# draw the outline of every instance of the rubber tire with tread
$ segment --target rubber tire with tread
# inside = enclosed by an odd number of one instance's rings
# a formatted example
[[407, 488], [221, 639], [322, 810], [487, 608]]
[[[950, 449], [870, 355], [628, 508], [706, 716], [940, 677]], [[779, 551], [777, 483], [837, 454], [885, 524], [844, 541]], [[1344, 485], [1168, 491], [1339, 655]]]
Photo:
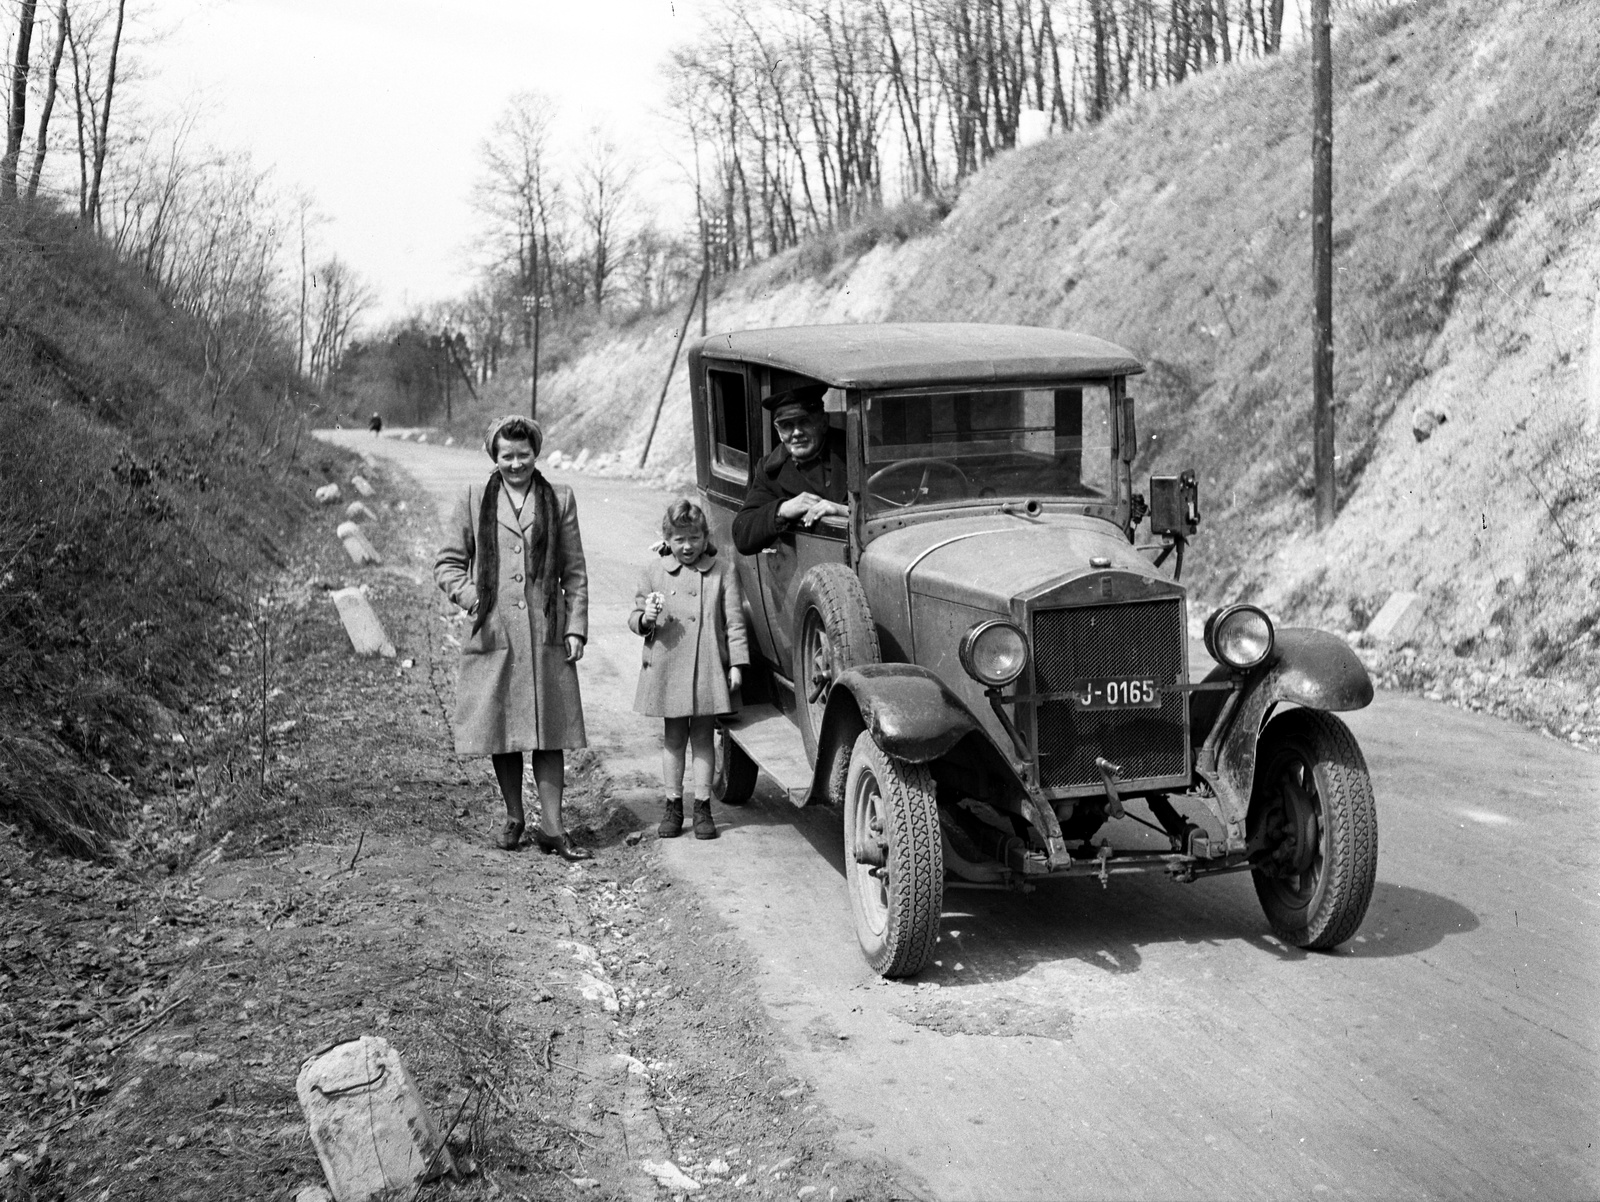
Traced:
[[[943, 847], [933, 779], [927, 766], [891, 757], [878, 746], [869, 732], [862, 732], [854, 742], [845, 792], [844, 819], [846, 881], [858, 939], [868, 964], [884, 978], [913, 976], [931, 960], [938, 937], [944, 889]], [[857, 833], [866, 834], [874, 811], [879, 815], [888, 849], [885, 878], [874, 878], [855, 858]]]
[[740, 806], [750, 801], [755, 789], [759, 770], [757, 764], [731, 736], [726, 730], [719, 726], [715, 734], [715, 773], [712, 790], [713, 799], [723, 805]]
[[[880, 650], [877, 632], [861, 583], [852, 569], [842, 563], [820, 563], [810, 568], [802, 579], [797, 593], [794, 615], [793, 665], [797, 715], [808, 760], [814, 766], [817, 762], [820, 721], [832, 682], [846, 669], [879, 662]], [[813, 677], [822, 665], [809, 662], [817, 658], [814, 646], [808, 646], [819, 633], [825, 635], [829, 646], [827, 675], [831, 678], [816, 703], [807, 700], [814, 686]]]
[[1309, 889], [1299, 873], [1292, 889], [1284, 873], [1252, 869], [1256, 893], [1275, 935], [1293, 946], [1320, 951], [1335, 947], [1353, 936], [1364, 918], [1374, 888], [1378, 849], [1377, 818], [1369, 771], [1354, 736], [1340, 719], [1321, 711], [1297, 709], [1279, 715], [1266, 726], [1260, 738], [1249, 822], [1252, 836], [1274, 807], [1285, 806], [1285, 788], [1298, 787], [1314, 805], [1317, 816], [1317, 846]]

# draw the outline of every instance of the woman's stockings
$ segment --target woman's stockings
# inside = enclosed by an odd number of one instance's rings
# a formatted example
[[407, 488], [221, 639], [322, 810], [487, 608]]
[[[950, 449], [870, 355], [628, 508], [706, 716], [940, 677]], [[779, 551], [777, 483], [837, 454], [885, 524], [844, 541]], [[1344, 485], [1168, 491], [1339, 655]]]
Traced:
[[492, 755], [492, 763], [506, 809], [508, 821], [521, 825], [524, 821], [523, 798], [523, 755], [519, 751]]

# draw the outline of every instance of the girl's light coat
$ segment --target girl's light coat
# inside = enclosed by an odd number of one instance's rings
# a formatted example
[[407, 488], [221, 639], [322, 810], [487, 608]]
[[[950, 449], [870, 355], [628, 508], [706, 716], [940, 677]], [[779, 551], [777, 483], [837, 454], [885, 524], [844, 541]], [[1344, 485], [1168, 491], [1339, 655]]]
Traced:
[[[555, 483], [560, 545], [556, 562], [558, 581], [534, 580], [530, 574], [529, 548], [539, 517], [537, 498], [531, 490], [519, 516], [505, 490], [500, 493], [497, 515], [499, 573], [495, 606], [482, 628], [462, 643], [457, 706], [452, 723], [458, 755], [484, 755], [520, 751], [578, 748], [587, 746], [576, 667], [566, 660], [565, 635], [587, 636], [588, 579], [572, 489]], [[468, 611], [476, 602], [474, 546], [483, 485], [475, 484], [458, 498], [433, 569], [437, 585], [455, 604]], [[545, 589], [556, 588], [556, 639], [546, 637]]]
[[[651, 716], [676, 717], [730, 713], [735, 708], [728, 689], [727, 668], [749, 664], [747, 628], [736, 570], [709, 552], [687, 568], [672, 556], [659, 557], [642, 571], [628, 627], [644, 637], [641, 672], [634, 707], [637, 712]], [[654, 627], [647, 632], [643, 624], [645, 600], [651, 591], [663, 594], [666, 604]]]

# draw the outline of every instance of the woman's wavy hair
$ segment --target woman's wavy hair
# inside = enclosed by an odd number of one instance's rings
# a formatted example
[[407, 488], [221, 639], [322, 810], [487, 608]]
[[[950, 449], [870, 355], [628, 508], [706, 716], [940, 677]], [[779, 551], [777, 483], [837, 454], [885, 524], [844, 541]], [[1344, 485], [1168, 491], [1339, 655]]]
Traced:
[[693, 501], [683, 498], [672, 503], [666, 509], [661, 526], [662, 540], [659, 553], [666, 555], [672, 554], [667, 542], [675, 530], [696, 529], [707, 538], [706, 553], [715, 555], [717, 550], [710, 540], [709, 524], [703, 509]]

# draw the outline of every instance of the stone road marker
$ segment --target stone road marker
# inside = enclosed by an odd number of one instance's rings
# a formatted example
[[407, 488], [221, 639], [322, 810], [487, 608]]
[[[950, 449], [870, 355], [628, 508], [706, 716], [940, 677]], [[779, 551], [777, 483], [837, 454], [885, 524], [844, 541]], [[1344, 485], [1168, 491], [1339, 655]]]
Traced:
[[358, 474], [351, 477], [351, 485], [362, 498], [370, 498], [375, 495], [375, 490], [363, 476]]
[[1367, 636], [1379, 643], [1398, 646], [1404, 643], [1414, 635], [1424, 615], [1425, 604], [1419, 594], [1408, 592], [1394, 592], [1388, 599], [1366, 629]]
[[399, 1054], [381, 1037], [365, 1035], [322, 1051], [305, 1062], [297, 1079], [297, 1092], [321, 1166], [338, 1202], [363, 1202], [377, 1198], [414, 1197], [419, 1182], [434, 1179], [454, 1170], [452, 1159]]
[[351, 521], [377, 521], [377, 515], [360, 500], [350, 502], [346, 509], [346, 517]]
[[394, 658], [396, 651], [385, 630], [367, 598], [359, 589], [354, 587], [333, 591], [330, 596], [337, 608], [355, 653], [360, 656], [378, 655], [387, 658]]
[[324, 505], [333, 503], [339, 500], [342, 495], [339, 485], [335, 483], [330, 483], [316, 489], [314, 494], [318, 503]]
[[336, 533], [353, 562], [359, 565], [381, 563], [381, 557], [357, 524], [352, 521], [347, 521], [337, 526]]

